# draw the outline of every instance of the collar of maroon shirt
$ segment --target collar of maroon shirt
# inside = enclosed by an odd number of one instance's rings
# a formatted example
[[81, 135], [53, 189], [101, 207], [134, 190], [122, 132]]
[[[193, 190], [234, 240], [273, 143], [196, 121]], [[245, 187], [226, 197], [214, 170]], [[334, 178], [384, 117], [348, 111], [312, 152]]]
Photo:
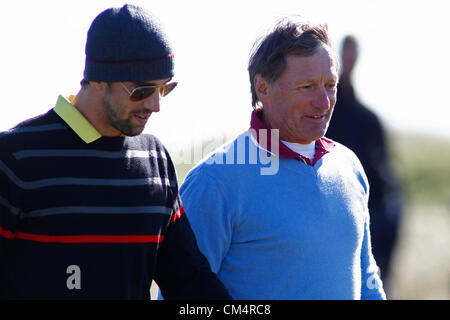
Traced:
[[267, 139], [260, 139], [260, 130], [269, 130], [265, 123], [263, 122], [262, 117], [262, 109], [257, 109], [252, 112], [250, 126], [249, 130], [260, 146], [277, 155], [281, 158], [294, 159], [301, 161], [311, 166], [314, 166], [316, 162], [329, 152], [331, 148], [335, 146], [334, 142], [324, 137], [316, 140], [315, 147], [315, 155], [312, 161], [309, 158], [295, 152], [289, 148], [284, 144], [280, 141], [278, 141], [279, 148], [278, 152], [271, 149], [271, 138], [275, 137], [267, 131], [266, 135]]

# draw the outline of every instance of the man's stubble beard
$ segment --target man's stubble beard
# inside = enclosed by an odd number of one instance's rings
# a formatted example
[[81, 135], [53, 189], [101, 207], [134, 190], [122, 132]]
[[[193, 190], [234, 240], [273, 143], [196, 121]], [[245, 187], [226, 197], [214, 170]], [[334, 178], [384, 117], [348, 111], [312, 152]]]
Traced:
[[145, 127], [133, 127], [132, 123], [130, 118], [120, 119], [118, 111], [124, 107], [118, 105], [118, 108], [114, 108], [113, 105], [107, 97], [103, 95], [102, 101], [104, 110], [105, 110], [109, 121], [112, 126], [118, 130], [123, 134], [127, 136], [136, 136], [142, 133]]

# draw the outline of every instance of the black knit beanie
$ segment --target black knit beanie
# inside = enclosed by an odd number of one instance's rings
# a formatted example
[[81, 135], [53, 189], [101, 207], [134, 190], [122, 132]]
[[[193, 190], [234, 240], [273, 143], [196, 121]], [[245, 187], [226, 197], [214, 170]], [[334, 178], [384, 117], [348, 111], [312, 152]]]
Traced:
[[103, 81], [107, 82], [124, 81], [136, 82], [169, 78], [173, 77], [173, 55], [169, 44], [156, 18], [142, 8], [132, 5], [125, 5], [121, 8], [111, 8], [104, 11], [97, 16], [92, 23], [88, 32], [85, 52], [86, 56], [84, 79], [88, 81]]

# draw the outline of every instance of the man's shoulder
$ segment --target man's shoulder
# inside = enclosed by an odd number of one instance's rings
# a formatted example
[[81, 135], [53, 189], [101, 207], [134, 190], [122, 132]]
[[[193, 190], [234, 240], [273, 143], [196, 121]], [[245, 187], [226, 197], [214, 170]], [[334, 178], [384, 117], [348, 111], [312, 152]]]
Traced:
[[349, 156], [351, 157], [356, 156], [354, 152], [348, 147], [343, 144], [342, 143], [328, 137], [326, 137], [327, 141], [331, 142], [334, 146], [330, 150], [330, 155], [337, 156]]
[[59, 124], [55, 116], [56, 114], [51, 110], [47, 112], [27, 119], [23, 121], [11, 128], [5, 131], [1, 132], [2, 135], [11, 135], [15, 133], [19, 133], [23, 131], [33, 131], [34, 128], [37, 131], [42, 126], [47, 126], [53, 124]]
[[342, 169], [343, 167], [351, 168], [355, 175], [361, 176], [365, 180], [367, 180], [365, 172], [363, 167], [359, 159], [355, 153], [349, 148], [341, 143], [338, 142], [328, 138], [326, 138], [334, 142], [334, 146], [329, 153], [327, 160], [332, 162], [333, 164]]
[[329, 158], [331, 161], [335, 161], [346, 162], [350, 164], [355, 165], [359, 167], [361, 166], [360, 160], [359, 159], [353, 150], [341, 143], [336, 141], [329, 138], [326, 138], [329, 140], [334, 143], [334, 147], [330, 150], [329, 154]]
[[23, 121], [11, 128], [7, 130], [0, 133], [0, 145], [13, 145], [18, 142], [33, 141], [40, 137], [44, 137], [40, 133], [52, 132], [58, 130], [66, 130], [66, 128], [57, 118], [56, 114], [51, 110], [46, 113], [41, 114]]

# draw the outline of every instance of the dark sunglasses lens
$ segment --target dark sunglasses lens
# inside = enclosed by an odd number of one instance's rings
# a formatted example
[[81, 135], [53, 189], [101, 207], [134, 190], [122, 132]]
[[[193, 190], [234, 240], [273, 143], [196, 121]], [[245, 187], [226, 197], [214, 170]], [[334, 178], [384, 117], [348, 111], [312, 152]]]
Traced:
[[151, 95], [155, 92], [156, 88], [142, 87], [144, 88], [137, 88], [134, 90], [133, 91], [130, 97], [131, 100], [134, 101], [139, 101], [145, 99]]
[[177, 82], [173, 82], [166, 85], [161, 88], [161, 95], [162, 97], [166, 96], [177, 86]]

